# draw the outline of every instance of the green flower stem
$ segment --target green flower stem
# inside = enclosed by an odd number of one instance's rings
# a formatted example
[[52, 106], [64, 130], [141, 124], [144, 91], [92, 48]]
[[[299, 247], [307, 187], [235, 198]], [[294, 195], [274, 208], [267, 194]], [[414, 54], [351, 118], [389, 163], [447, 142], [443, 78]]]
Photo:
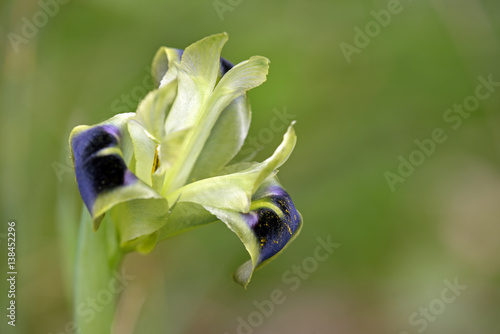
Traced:
[[117, 296], [113, 291], [116, 278], [123, 254], [118, 245], [116, 232], [113, 222], [106, 217], [97, 233], [92, 230], [92, 219], [85, 207], [82, 212], [76, 258], [75, 279], [74, 318], [80, 334], [104, 334], [111, 333], [112, 326], [115, 313]]
[[62, 272], [64, 279], [63, 283], [64, 285], [65, 294], [68, 303], [72, 303], [75, 261], [76, 251], [75, 243], [77, 244], [79, 227], [74, 221], [77, 216], [81, 208], [81, 203], [77, 203], [70, 194], [75, 192], [75, 185], [68, 182], [63, 182], [57, 192], [57, 196], [56, 198], [57, 204], [56, 208], [58, 233], [60, 237], [60, 258], [62, 262]]

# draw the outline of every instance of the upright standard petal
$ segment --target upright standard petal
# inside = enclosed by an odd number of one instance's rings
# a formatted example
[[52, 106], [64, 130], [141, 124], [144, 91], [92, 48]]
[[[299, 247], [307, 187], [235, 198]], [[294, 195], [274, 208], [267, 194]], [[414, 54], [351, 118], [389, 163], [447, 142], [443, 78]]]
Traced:
[[[177, 78], [177, 72], [174, 63], [180, 63], [184, 50], [180, 49], [161, 47], [157, 52], [154, 58], [152, 65], [152, 74], [158, 86], [163, 86], [169, 83]], [[220, 62], [219, 78], [220, 78], [231, 69], [234, 65], [229, 61], [221, 57]]]
[[[166, 196], [173, 191], [186, 184], [193, 169], [221, 113], [230, 103], [250, 89], [256, 87], [266, 80], [269, 65], [269, 61], [263, 57], [253, 57], [233, 67], [221, 77], [220, 55], [222, 47], [228, 38], [225, 33], [208, 37], [186, 48], [179, 64], [173, 64], [177, 67], [178, 89], [178, 94], [165, 123], [165, 132], [173, 138], [179, 138], [173, 134], [187, 130], [178, 151], [181, 152], [166, 172], [162, 195]], [[165, 157], [160, 156], [160, 166]], [[169, 145], [165, 141], [159, 145]]]

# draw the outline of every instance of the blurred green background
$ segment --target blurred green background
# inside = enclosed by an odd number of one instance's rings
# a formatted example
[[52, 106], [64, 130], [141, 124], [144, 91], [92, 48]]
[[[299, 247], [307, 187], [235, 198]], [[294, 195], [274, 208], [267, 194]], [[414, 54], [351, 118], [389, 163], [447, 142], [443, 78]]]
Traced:
[[[480, 84], [479, 76], [500, 82], [500, 2], [491, 0], [402, 0], [385, 27], [370, 22], [375, 20], [373, 13], [397, 4], [394, 0], [294, 1], [188, 1], [74, 0], [58, 5], [58, 11], [44, 21], [42, 5], [51, 1], [3, 0], [0, 5], [0, 92], [1, 198], [0, 217], [1, 277], [6, 276], [7, 220], [17, 221], [17, 320], [15, 330], [6, 324], [7, 286], [4, 278], [0, 284], [1, 333], [72, 333], [69, 270], [64, 265], [74, 250], [74, 241], [63, 243], [61, 235], [70, 233], [78, 224], [81, 205], [69, 161], [67, 142], [70, 129], [79, 124], [95, 124], [125, 110], [133, 111], [150, 86], [147, 68], [160, 45], [183, 48], [207, 35], [227, 31], [230, 38], [222, 56], [236, 63], [258, 54], [272, 61], [267, 83], [249, 93], [254, 113], [250, 135], [265, 147], [256, 158], [265, 159], [281, 141], [282, 132], [268, 132], [277, 110], [294, 116], [299, 144], [278, 175], [305, 219], [302, 233], [276, 261], [258, 271], [246, 291], [233, 282], [230, 275], [248, 256], [238, 238], [219, 222], [162, 242], [150, 256], [132, 255], [125, 259], [126, 272], [135, 277], [121, 297], [116, 333], [237, 333], [240, 319], [255, 325], [238, 333], [341, 334], [374, 333], [465, 333], [486, 334], [500, 332], [500, 87], [493, 86], [490, 93], [455, 130], [443, 118], [447, 110], [472, 98]], [[399, 157], [418, 159], [416, 140], [427, 140], [435, 129], [442, 128], [447, 138], [403, 181], [389, 187], [385, 173], [398, 173]], [[310, 267], [319, 238], [329, 238], [340, 245], [326, 260]], [[370, 43], [346, 59], [340, 43], [355, 45], [356, 26], [363, 30], [368, 23]], [[282, 290], [286, 300], [259, 318], [257, 305], [269, 299], [274, 289]], [[302, 278], [288, 271], [305, 263], [310, 272]], [[454, 299], [445, 281], [461, 285]], [[35, 18], [39, 24], [34, 33], [24, 26]], [[301, 286], [287, 282], [283, 275], [296, 278]], [[21, 36], [16, 45], [10, 32]], [[131, 95], [130, 101], [122, 100], [122, 94]]]

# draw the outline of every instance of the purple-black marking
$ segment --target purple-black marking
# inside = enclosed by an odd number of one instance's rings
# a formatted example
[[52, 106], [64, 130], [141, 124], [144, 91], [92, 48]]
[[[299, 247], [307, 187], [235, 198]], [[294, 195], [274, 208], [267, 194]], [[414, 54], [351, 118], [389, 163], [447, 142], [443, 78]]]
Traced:
[[138, 178], [130, 172], [124, 162], [121, 156], [117, 154], [99, 155], [98, 153], [103, 149], [118, 146], [120, 141], [120, 132], [118, 128], [112, 125], [102, 125], [86, 130], [76, 136], [72, 141], [72, 148], [74, 156], [76, 178], [81, 197], [89, 211], [92, 212], [92, 208], [96, 198], [100, 194], [118, 187], [136, 182]]

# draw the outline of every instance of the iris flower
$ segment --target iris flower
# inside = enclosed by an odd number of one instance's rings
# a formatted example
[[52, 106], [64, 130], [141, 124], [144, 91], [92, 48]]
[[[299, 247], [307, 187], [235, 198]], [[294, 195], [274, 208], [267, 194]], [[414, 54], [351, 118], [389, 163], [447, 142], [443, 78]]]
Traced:
[[235, 65], [220, 57], [221, 50], [228, 38], [226, 34], [218, 34], [203, 39], [182, 50], [162, 47], [155, 56], [152, 68], [154, 78], [158, 86], [141, 101], [136, 112], [119, 114], [101, 123], [91, 126], [76, 126], [70, 136], [70, 140], [77, 183], [83, 201], [90, 214], [94, 231], [98, 230], [102, 224], [113, 224], [120, 250], [124, 253], [130, 251], [149, 253], [158, 242], [191, 229], [221, 220], [241, 239], [250, 256], [250, 260], [241, 266], [234, 275], [236, 281], [246, 287], [256, 269], [275, 257], [300, 231], [302, 218], [288, 194], [280, 184], [276, 176], [278, 168], [288, 159], [297, 141], [292, 122], [284, 135], [282, 142], [270, 157], [261, 162], [238, 162], [235, 158], [244, 144], [250, 125], [251, 109], [245, 92], [265, 82], [270, 62], [265, 57], [256, 56]]

